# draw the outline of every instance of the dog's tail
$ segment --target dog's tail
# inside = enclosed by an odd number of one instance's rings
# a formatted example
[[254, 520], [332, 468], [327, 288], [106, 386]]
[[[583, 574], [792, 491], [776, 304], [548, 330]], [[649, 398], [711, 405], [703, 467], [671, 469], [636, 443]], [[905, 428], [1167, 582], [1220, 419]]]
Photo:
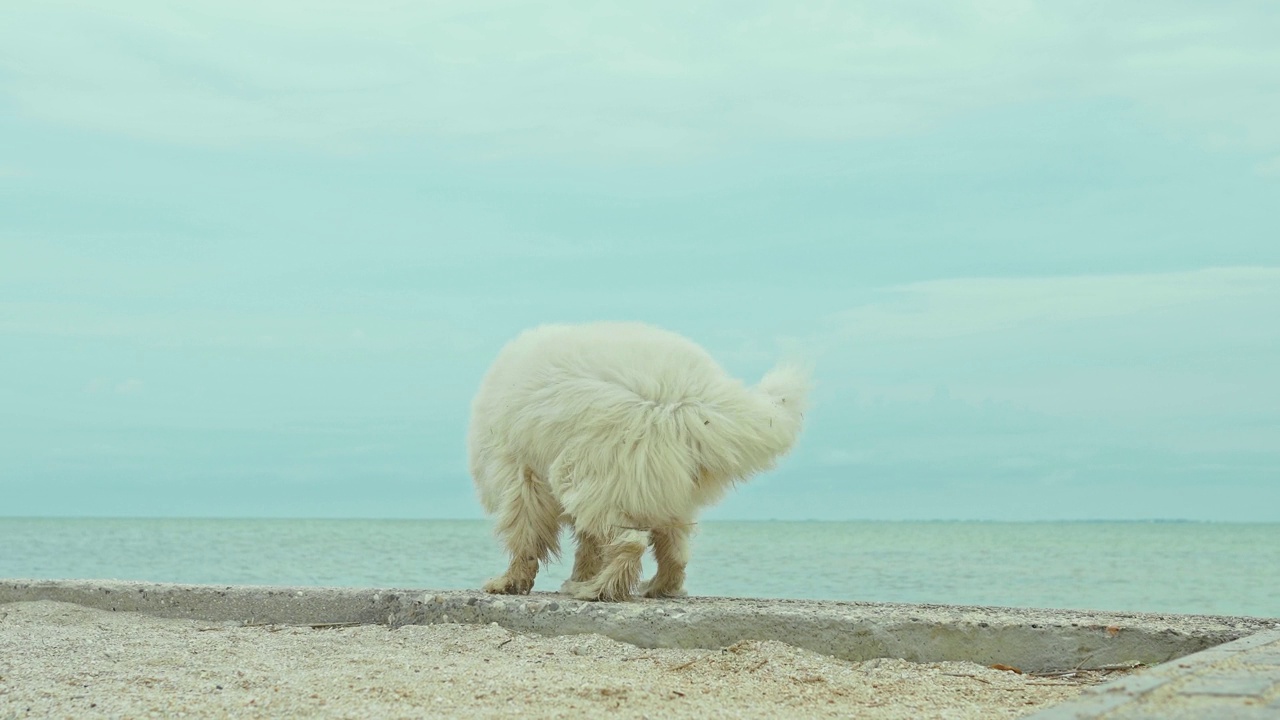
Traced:
[[797, 420], [802, 418], [808, 407], [811, 384], [811, 373], [805, 368], [796, 363], [784, 362], [767, 372], [757, 386], [757, 390], [772, 400], [780, 409], [784, 409], [788, 415], [794, 415]]
[[809, 373], [799, 365], [783, 363], [767, 373], [755, 387], [748, 387], [738, 384], [721, 396], [689, 408], [684, 415], [686, 432], [697, 449], [698, 461], [703, 470], [724, 482], [741, 481], [756, 473], [772, 468], [780, 457], [788, 453], [798, 438], [809, 399]]
[[810, 372], [798, 363], [782, 362], [765, 374], [754, 390], [760, 409], [756, 421], [760, 435], [757, 441], [775, 460], [790, 451], [801, 431], [810, 400], [811, 378]]

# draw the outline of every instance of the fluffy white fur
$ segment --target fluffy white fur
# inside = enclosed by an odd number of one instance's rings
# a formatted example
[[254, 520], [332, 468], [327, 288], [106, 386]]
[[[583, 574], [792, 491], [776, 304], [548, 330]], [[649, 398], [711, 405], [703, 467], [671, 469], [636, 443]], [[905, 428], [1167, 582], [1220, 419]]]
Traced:
[[[483, 586], [490, 593], [525, 594], [531, 590], [540, 564], [559, 554], [560, 525], [571, 525], [578, 545], [572, 574], [562, 590], [579, 599], [620, 601], [638, 591], [648, 597], [682, 596], [689, 536], [698, 509], [717, 501], [733, 483], [770, 468], [791, 449], [801, 429], [808, 392], [808, 376], [795, 367], [779, 365], [752, 388], [729, 376], [700, 346], [672, 332], [637, 323], [596, 323], [580, 325], [546, 325], [524, 332], [501, 350], [473, 401], [469, 441], [470, 468], [482, 505], [496, 520], [496, 531], [512, 556], [508, 570]], [[640, 585], [641, 557], [651, 543], [658, 566], [653, 578]]]

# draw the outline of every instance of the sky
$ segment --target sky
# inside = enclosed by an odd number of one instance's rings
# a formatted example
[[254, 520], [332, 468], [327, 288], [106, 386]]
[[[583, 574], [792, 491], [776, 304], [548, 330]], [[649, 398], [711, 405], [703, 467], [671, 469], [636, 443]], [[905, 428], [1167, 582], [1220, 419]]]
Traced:
[[465, 440], [471, 394], [502, 343], [537, 323], [635, 319], [675, 329], [705, 346], [731, 374], [752, 383], [780, 358], [802, 359], [815, 367], [814, 405], [795, 451], [705, 513], [715, 520], [992, 520], [1167, 519], [1280, 522], [1280, 44], [1280, 7], [1270, 2], [720, 2], [327, 2], [14, 0], [0, 4], [0, 516], [483, 517], [467, 474]]

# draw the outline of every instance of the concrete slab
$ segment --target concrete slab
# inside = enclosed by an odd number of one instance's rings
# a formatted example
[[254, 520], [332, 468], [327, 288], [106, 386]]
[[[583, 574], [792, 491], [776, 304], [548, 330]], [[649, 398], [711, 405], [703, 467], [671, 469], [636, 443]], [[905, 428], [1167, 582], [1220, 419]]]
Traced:
[[115, 581], [0, 580], [0, 603], [33, 600], [57, 600], [103, 609], [215, 621], [292, 624], [361, 623], [395, 626], [445, 622], [498, 624], [512, 630], [552, 635], [596, 633], [644, 647], [719, 648], [744, 640], [775, 640], [854, 662], [886, 656], [921, 662], [964, 660], [985, 664], [1002, 663], [1030, 672], [1133, 664], [1156, 665], [1273, 628], [1275, 622], [1257, 618], [828, 601], [743, 599], [703, 597], [611, 603], [587, 603], [551, 593], [535, 593], [529, 596], [492, 596], [476, 591], [433, 592], [416, 589], [382, 589], [184, 585]]
[[1280, 666], [1280, 647], [1273, 650], [1266, 649], [1251, 653], [1241, 659], [1250, 664]]
[[1280, 719], [1280, 666], [1269, 661], [1280, 651], [1280, 629], [1267, 629], [1247, 637], [1140, 671], [1116, 681], [1087, 689], [1078, 698], [1030, 716], [1028, 720], [1177, 720], [1181, 718], [1243, 720]]
[[1269, 677], [1264, 675], [1235, 673], [1223, 671], [1213, 674], [1205, 674], [1194, 677], [1180, 689], [1181, 694], [1250, 697], [1261, 697], [1280, 684], [1280, 677]]

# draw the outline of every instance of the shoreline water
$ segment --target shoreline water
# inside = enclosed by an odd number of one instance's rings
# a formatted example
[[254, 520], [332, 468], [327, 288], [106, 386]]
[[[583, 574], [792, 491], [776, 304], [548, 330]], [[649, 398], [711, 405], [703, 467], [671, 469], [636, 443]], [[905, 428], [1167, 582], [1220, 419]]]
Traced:
[[[696, 530], [687, 588], [693, 595], [1041, 607], [1274, 617], [1280, 613], [1280, 524], [1143, 523], [801, 522], [709, 521]], [[57, 519], [0, 518], [0, 577], [107, 578], [167, 582], [367, 587], [407, 586], [452, 589], [476, 588], [506, 564], [488, 521], [264, 519]], [[567, 535], [562, 540], [563, 557], [540, 572], [535, 590], [557, 589], [568, 574], [573, 546]]]

